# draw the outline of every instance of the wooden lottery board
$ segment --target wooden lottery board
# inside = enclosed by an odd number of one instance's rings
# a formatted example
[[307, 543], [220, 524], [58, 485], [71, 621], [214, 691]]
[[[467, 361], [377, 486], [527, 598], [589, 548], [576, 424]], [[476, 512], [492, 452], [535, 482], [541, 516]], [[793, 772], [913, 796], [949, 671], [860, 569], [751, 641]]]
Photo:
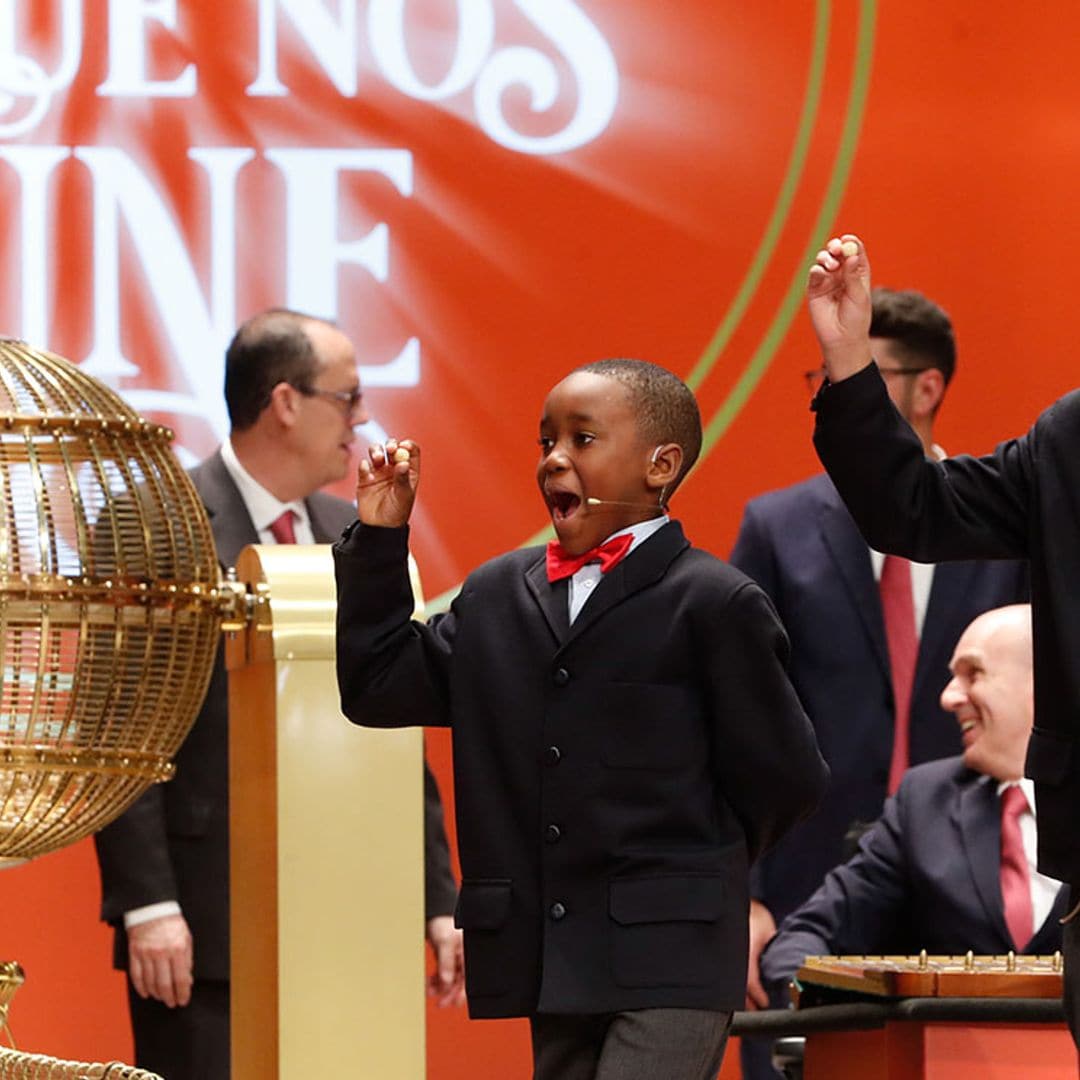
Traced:
[[1049, 956], [973, 956], [943, 956], [922, 954], [918, 956], [809, 956], [796, 973], [796, 984], [858, 993], [879, 997], [940, 997], [1060, 998], [1062, 994], [1062, 959], [1060, 953]]

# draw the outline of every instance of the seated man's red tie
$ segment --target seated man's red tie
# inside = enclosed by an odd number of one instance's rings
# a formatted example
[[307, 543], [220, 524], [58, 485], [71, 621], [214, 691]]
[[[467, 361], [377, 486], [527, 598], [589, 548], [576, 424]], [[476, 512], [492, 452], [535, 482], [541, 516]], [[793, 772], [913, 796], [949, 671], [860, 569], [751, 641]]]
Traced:
[[1006, 923], [1014, 942], [1016, 951], [1024, 950], [1034, 934], [1034, 923], [1029, 864], [1023, 845], [1019, 818], [1028, 808], [1026, 796], [1018, 784], [1005, 789], [1001, 797], [1001, 861], [1000, 876]]

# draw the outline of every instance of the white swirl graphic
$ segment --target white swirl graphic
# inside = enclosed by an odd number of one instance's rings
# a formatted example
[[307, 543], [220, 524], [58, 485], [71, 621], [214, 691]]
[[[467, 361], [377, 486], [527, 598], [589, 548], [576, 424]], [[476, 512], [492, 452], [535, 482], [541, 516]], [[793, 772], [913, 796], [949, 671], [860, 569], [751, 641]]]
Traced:
[[62, 26], [62, 47], [60, 63], [55, 73], [49, 75], [35, 59], [17, 54], [15, 46], [15, 2], [9, 0], [0, 7], [0, 118], [15, 110], [21, 101], [30, 101], [27, 112], [14, 119], [0, 121], [0, 138], [12, 138], [23, 134], [37, 126], [47, 112], [55, 94], [70, 85], [79, 67], [82, 49], [82, 21], [81, 0], [62, 0], [61, 18]]

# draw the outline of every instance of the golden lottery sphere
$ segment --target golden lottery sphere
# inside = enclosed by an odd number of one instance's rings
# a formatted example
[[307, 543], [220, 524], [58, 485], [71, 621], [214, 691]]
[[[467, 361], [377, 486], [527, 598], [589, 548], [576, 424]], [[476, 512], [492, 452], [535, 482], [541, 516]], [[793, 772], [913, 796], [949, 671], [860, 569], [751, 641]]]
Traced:
[[170, 447], [171, 431], [141, 419], [117, 394], [60, 357], [0, 337], [0, 860], [19, 860], [45, 853], [96, 831], [123, 811], [151, 784], [172, 774], [170, 761], [196, 716], [211, 672], [219, 628], [218, 566], [206, 512]]

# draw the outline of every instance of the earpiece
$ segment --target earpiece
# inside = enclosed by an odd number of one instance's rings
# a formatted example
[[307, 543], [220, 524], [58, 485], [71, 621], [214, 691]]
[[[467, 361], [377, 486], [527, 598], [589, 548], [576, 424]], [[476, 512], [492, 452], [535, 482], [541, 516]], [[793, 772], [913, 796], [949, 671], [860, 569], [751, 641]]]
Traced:
[[655, 447], [650, 460], [650, 464], [656, 465], [657, 461], [657, 457], [659, 453], [663, 446], [657, 445], [659, 446]]

